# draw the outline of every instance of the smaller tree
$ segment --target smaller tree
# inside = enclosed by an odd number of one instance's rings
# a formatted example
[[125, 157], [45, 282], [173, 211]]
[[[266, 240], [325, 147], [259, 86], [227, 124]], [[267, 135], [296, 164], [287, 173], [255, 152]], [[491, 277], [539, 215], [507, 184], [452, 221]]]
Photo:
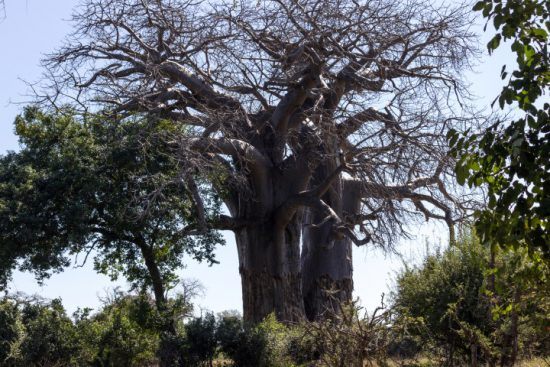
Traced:
[[[197, 259], [215, 263], [213, 251], [215, 245], [223, 242], [221, 235], [210, 228], [209, 223], [219, 219], [220, 200], [189, 169], [176, 159], [170, 140], [181, 132], [178, 123], [158, 119], [113, 121], [88, 116], [82, 120], [75, 119], [68, 110], [54, 115], [45, 114], [34, 108], [28, 108], [16, 121], [16, 131], [23, 149], [17, 153], [10, 153], [0, 159], [0, 286], [5, 285], [14, 268], [33, 271], [39, 279], [45, 279], [52, 271], [59, 271], [71, 263], [69, 256], [84, 255], [83, 263], [93, 253], [95, 269], [114, 278], [122, 273], [137, 290], [151, 288], [155, 297], [156, 306], [165, 321], [161, 328], [167, 340], [172, 340], [176, 332], [173, 320], [169, 312], [166, 292], [177, 283], [176, 270], [183, 266], [183, 255], [187, 254]], [[176, 347], [168, 343], [161, 353], [171, 355], [166, 361], [175, 358]], [[200, 209], [191, 205], [194, 197], [200, 194], [203, 198]]]
[[22, 366], [58, 366], [68, 367], [74, 365], [79, 352], [79, 344], [77, 341], [78, 336], [75, 328], [70, 318], [68, 317], [60, 299], [55, 299], [48, 302], [25, 302], [21, 312], [22, 314], [22, 321], [25, 328], [25, 336], [21, 344]]
[[160, 345], [160, 335], [157, 324], [158, 320], [154, 302], [148, 295], [144, 294], [133, 295], [120, 292], [115, 290], [110, 298], [105, 299], [103, 308], [91, 316], [86, 310], [75, 314], [75, 324], [80, 336], [80, 342], [83, 347], [82, 360], [79, 365], [88, 366], [121, 366], [128, 367], [147, 366], [158, 362], [156, 355]]
[[274, 354], [272, 349], [269, 344], [269, 336], [264, 323], [272, 322], [277, 323], [273, 316], [269, 316], [265, 321], [254, 326], [244, 323], [241, 317], [238, 315], [225, 314], [220, 316], [216, 333], [217, 338], [220, 344], [221, 351], [233, 361], [235, 367], [279, 367], [282, 361], [277, 359], [278, 355]]
[[190, 367], [197, 366], [213, 366], [213, 360], [217, 351], [217, 345], [216, 332], [217, 324], [215, 316], [211, 313], [207, 313], [204, 315], [190, 320], [185, 326], [185, 338], [182, 347], [183, 360], [185, 361], [185, 365]]
[[[483, 298], [481, 291], [484, 281], [483, 264], [485, 260], [479, 245], [463, 242], [460, 246], [442, 253], [437, 253], [427, 257], [420, 267], [406, 268], [398, 277], [393, 301], [402, 314], [414, 317], [422, 317], [437, 346], [446, 346], [449, 360], [454, 359], [457, 354], [461, 355], [469, 352], [469, 346], [461, 342], [461, 338], [456, 333], [457, 326], [454, 320], [455, 316], [460, 320], [477, 327], [487, 333], [491, 328], [488, 316], [490, 312], [489, 301]], [[454, 307], [454, 315], [449, 314], [450, 306]]]

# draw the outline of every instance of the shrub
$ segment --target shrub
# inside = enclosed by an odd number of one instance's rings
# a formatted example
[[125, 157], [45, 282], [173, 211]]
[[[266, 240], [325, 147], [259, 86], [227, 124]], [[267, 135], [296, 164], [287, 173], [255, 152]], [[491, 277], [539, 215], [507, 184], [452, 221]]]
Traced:
[[550, 304], [545, 281], [548, 277], [548, 267], [542, 262], [536, 262], [523, 250], [509, 250], [497, 253], [480, 244], [474, 234], [466, 233], [457, 243], [445, 250], [426, 257], [421, 266], [407, 267], [397, 276], [397, 285], [393, 295], [393, 306], [397, 312], [396, 322], [412, 318], [421, 319], [426, 327], [413, 329], [413, 337], [419, 339], [423, 351], [444, 358], [447, 365], [487, 363], [491, 365], [512, 366], [522, 352], [544, 350], [548, 342], [543, 335], [547, 334], [548, 321], [547, 316], [550, 311]]
[[216, 335], [219, 341], [221, 351], [228, 357], [232, 359], [235, 367], [290, 367], [294, 365], [292, 358], [289, 352], [290, 342], [289, 334], [291, 330], [277, 321], [274, 315], [270, 315], [261, 323], [253, 327], [244, 325], [240, 317], [233, 315], [222, 315], [219, 320]]
[[225, 316], [220, 319], [217, 329], [216, 336], [219, 341], [221, 351], [233, 361], [235, 367], [266, 367], [270, 365], [266, 354], [267, 344], [266, 336], [257, 329], [253, 328], [245, 328], [241, 318], [234, 316]]
[[0, 301], [0, 366], [4, 366], [8, 367], [15, 366], [20, 357], [20, 345], [24, 337], [24, 328], [21, 319], [21, 313], [15, 301], [6, 297]]
[[159, 334], [152, 323], [150, 315], [144, 315], [143, 299], [139, 296], [134, 296], [118, 294], [114, 299], [108, 301], [101, 311], [91, 316], [83, 315], [75, 322], [81, 336], [81, 343], [87, 346], [86, 360], [83, 365], [132, 367], [149, 366], [157, 362], [156, 354], [158, 350], [160, 339]]
[[348, 367], [363, 366], [364, 363], [377, 364], [381, 366], [385, 365], [387, 351], [390, 341], [394, 339], [395, 330], [390, 327], [391, 311], [382, 307], [378, 308], [370, 314], [361, 308], [357, 302], [340, 304], [339, 311], [331, 314], [326, 314], [326, 318], [318, 321], [303, 323], [300, 327], [302, 339], [306, 341], [306, 353], [316, 355], [318, 362], [315, 366], [330, 367]]
[[25, 336], [21, 344], [21, 352], [23, 365], [28, 366], [45, 366], [49, 365], [62, 366], [69, 366], [74, 365], [75, 357], [79, 354], [78, 341], [78, 336], [75, 328], [71, 320], [67, 315], [59, 299], [43, 304], [39, 302], [25, 304], [22, 310], [22, 322], [25, 328]]
[[483, 286], [485, 278], [485, 269], [486, 255], [479, 243], [472, 240], [463, 240], [454, 247], [442, 253], [439, 252], [426, 258], [421, 266], [410, 268], [406, 267], [404, 271], [398, 275], [396, 289], [393, 295], [394, 305], [401, 317], [414, 317], [421, 318], [427, 327], [421, 331], [422, 339], [429, 344], [438, 347], [445, 347], [449, 360], [458, 356], [470, 356], [470, 344], [456, 331], [462, 326], [469, 325], [476, 328], [481, 334], [488, 335], [495, 326], [491, 318], [489, 298], [483, 296]]
[[185, 336], [182, 343], [182, 357], [185, 366], [190, 366], [190, 367], [207, 365], [211, 366], [217, 350], [216, 327], [216, 318], [212, 313], [208, 313], [204, 316], [192, 319], [185, 326]]

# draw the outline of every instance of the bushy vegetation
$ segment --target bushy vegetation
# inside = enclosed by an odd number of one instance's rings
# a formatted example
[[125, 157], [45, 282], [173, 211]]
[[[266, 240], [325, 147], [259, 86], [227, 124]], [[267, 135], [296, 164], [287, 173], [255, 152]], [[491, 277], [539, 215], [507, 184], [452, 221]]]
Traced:
[[6, 296], [0, 303], [1, 340], [0, 345], [1, 366], [12, 367], [52, 366], [149, 366], [154, 362], [159, 343], [158, 333], [146, 325], [138, 310], [143, 301], [142, 297], [126, 295], [114, 300], [100, 311], [92, 315], [88, 309], [77, 311], [72, 319], [68, 317], [59, 299], [48, 301], [35, 298], [30, 299], [19, 296]]
[[513, 365], [518, 358], [531, 356], [550, 350], [549, 338], [545, 334], [549, 326], [547, 316], [550, 311], [550, 297], [547, 286], [548, 268], [541, 262], [536, 262], [523, 251], [519, 250], [495, 253], [496, 249], [482, 246], [472, 233], [466, 235], [454, 245], [444, 251], [427, 256], [420, 266], [407, 267], [398, 275], [393, 301], [398, 320], [416, 320], [419, 326], [410, 329], [411, 335], [406, 341], [416, 351], [438, 356], [449, 365], [458, 365], [484, 363], [504, 366]]
[[[363, 366], [365, 362], [380, 366], [398, 364], [413, 366], [425, 364], [511, 366], [518, 360], [545, 356], [550, 348], [549, 328], [550, 296], [547, 286], [548, 267], [521, 250], [503, 252], [482, 246], [472, 233], [468, 233], [450, 247], [427, 256], [420, 265], [406, 267], [398, 274], [390, 305], [367, 313], [356, 303], [340, 305], [340, 309], [321, 320], [294, 324], [281, 324], [273, 314], [257, 325], [246, 324], [237, 312], [206, 313], [194, 318], [189, 297], [183, 296], [168, 299], [170, 317], [175, 323], [176, 335], [169, 341], [179, 357], [175, 366], [206, 367], [217, 365], [240, 367], [290, 367], [294, 366], [343, 367]], [[78, 310], [71, 319], [58, 299], [49, 301], [38, 298], [18, 295], [5, 296], [0, 302], [0, 365], [8, 367], [39, 366], [152, 366], [158, 364], [165, 338], [162, 324], [167, 315], [160, 315], [153, 297], [146, 293], [130, 294], [114, 291], [104, 300], [104, 306], [96, 312], [89, 309]], [[427, 356], [431, 362], [421, 362]]]
[[[472, 233], [466, 233], [452, 246], [429, 255], [417, 266], [407, 266], [398, 274], [390, 303], [368, 313], [355, 302], [340, 305], [336, 312], [326, 313], [324, 319], [284, 325], [272, 314], [256, 325], [246, 324], [238, 312], [206, 313], [194, 318], [190, 297], [195, 285], [186, 285], [185, 293], [167, 299], [169, 317], [158, 310], [153, 296], [145, 292], [128, 294], [115, 290], [106, 297], [100, 310], [80, 309], [69, 318], [59, 299], [52, 300], [16, 295], [5, 296], [0, 302], [0, 366], [13, 367], [53, 366], [134, 367], [158, 365], [167, 347], [175, 353], [174, 367], [201, 367], [223, 366], [244, 367], [361, 367], [366, 363], [374, 366], [467, 365], [511, 366], [520, 360], [547, 356], [550, 345], [549, 333], [550, 295], [548, 291], [548, 267], [523, 251], [503, 251], [482, 246]], [[167, 336], [164, 332], [166, 319], [173, 320], [175, 332]]]
[[154, 308], [150, 299], [144, 295], [133, 296], [118, 294], [116, 298], [112, 299], [100, 312], [92, 315], [86, 310], [75, 315], [75, 327], [79, 332], [79, 337], [75, 342], [81, 345], [81, 365], [100, 366], [148, 366], [156, 361], [156, 354], [160, 344], [160, 337], [155, 322], [152, 318], [155, 317]]
[[[132, 295], [114, 292], [99, 312], [92, 313], [90, 309], [78, 310], [70, 319], [58, 298], [52, 301], [18, 296], [5, 296], [0, 303], [1, 338], [0, 342], [1, 366], [14, 367], [54, 366], [58, 367], [71, 366], [126, 366], [130, 367], [151, 366], [158, 364], [162, 341], [160, 323], [152, 298], [145, 294]], [[328, 321], [290, 325], [281, 324], [273, 314], [257, 325], [246, 325], [238, 313], [226, 312], [217, 316], [207, 313], [198, 317], [180, 318], [177, 327], [179, 337], [174, 341], [179, 352], [178, 366], [196, 367], [213, 366], [216, 358], [227, 366], [242, 367], [288, 367], [309, 366], [315, 361], [317, 366], [356, 366], [362, 360], [382, 360], [391, 331], [387, 326], [385, 316], [361, 317], [355, 304], [343, 307], [341, 316], [335, 315]]]
[[77, 336], [77, 330], [71, 320], [66, 314], [60, 300], [45, 301], [38, 299], [24, 299], [20, 297], [6, 297], [0, 301], [0, 324], [1, 336], [0, 347], [1, 365], [9, 367], [38, 366], [68, 366], [75, 365], [78, 361], [79, 343], [75, 343]]

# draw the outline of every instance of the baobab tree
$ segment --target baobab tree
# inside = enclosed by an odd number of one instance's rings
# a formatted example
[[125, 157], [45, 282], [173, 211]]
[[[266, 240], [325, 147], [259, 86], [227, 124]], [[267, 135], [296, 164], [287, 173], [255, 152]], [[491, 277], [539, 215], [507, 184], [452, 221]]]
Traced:
[[[72, 101], [73, 107], [103, 113], [109, 118], [123, 119], [140, 114], [178, 122], [186, 127], [185, 133], [172, 136], [171, 143], [189, 173], [182, 185], [198, 176], [208, 180], [223, 199], [231, 216], [220, 223], [199, 219], [205, 229], [229, 229], [235, 233], [241, 278], [245, 319], [254, 322], [273, 312], [284, 321], [319, 317], [334, 301], [350, 299], [352, 290], [352, 244], [390, 246], [400, 236], [406, 234], [405, 224], [415, 218], [443, 220], [451, 230], [469, 203], [456, 197], [450, 180], [453, 163], [448, 156], [445, 135], [451, 127], [460, 129], [471, 121], [458, 111], [465, 94], [461, 74], [476, 50], [474, 36], [468, 29], [471, 19], [464, 7], [436, 7], [428, 0], [285, 0], [218, 2], [214, 3], [186, 0], [86, 0], [74, 16], [75, 31], [62, 48], [47, 57], [45, 63], [48, 86], [42, 100], [55, 107]], [[204, 205], [200, 194], [192, 197], [199, 217]]]

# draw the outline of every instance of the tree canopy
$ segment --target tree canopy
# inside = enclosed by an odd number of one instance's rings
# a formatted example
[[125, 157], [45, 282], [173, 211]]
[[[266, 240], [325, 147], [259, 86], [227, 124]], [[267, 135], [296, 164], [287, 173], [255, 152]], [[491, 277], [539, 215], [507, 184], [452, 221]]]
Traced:
[[218, 215], [219, 199], [205, 192], [204, 186], [198, 183], [190, 188], [182, 182], [192, 182], [192, 173], [186, 171], [174, 157], [165, 140], [179, 128], [169, 121], [136, 121], [115, 123], [90, 116], [86, 121], [77, 120], [70, 112], [53, 115], [45, 114], [34, 108], [29, 108], [16, 121], [16, 132], [20, 139], [21, 151], [3, 156], [0, 162], [0, 252], [2, 281], [4, 286], [14, 267], [32, 271], [41, 279], [48, 276], [50, 270], [59, 270], [70, 264], [70, 257], [76, 255], [72, 265], [80, 265], [92, 253], [96, 269], [115, 278], [120, 272], [137, 287], [150, 286], [167, 289], [176, 280], [174, 271], [182, 266], [185, 253], [199, 260], [215, 262], [213, 251], [216, 244], [223, 242], [219, 234], [206, 227], [199, 226], [199, 216], [195, 215], [189, 201], [195, 190], [201, 190], [208, 199], [204, 208], [204, 218], [211, 219]]
[[[71, 264], [70, 256], [74, 256], [73, 265], [80, 266], [92, 256], [96, 270], [115, 278], [121, 273], [136, 289], [153, 289], [157, 308], [165, 320], [161, 329], [167, 333], [161, 344], [161, 360], [164, 366], [171, 365], [177, 358], [171, 345], [176, 329], [167, 301], [167, 292], [178, 283], [177, 272], [184, 266], [184, 255], [214, 263], [214, 247], [224, 242], [220, 233], [210, 227], [210, 222], [220, 222], [220, 199], [196, 175], [179, 161], [170, 141], [181, 134], [180, 126], [169, 120], [150, 119], [110, 120], [90, 115], [77, 117], [69, 109], [52, 115], [43, 113], [36, 108], [27, 108], [24, 114], [16, 119], [16, 131], [22, 147], [18, 153], [11, 152], [0, 159], [0, 271], [3, 287], [15, 268], [34, 272], [39, 280]], [[202, 199], [200, 209], [191, 204], [199, 194]]]

